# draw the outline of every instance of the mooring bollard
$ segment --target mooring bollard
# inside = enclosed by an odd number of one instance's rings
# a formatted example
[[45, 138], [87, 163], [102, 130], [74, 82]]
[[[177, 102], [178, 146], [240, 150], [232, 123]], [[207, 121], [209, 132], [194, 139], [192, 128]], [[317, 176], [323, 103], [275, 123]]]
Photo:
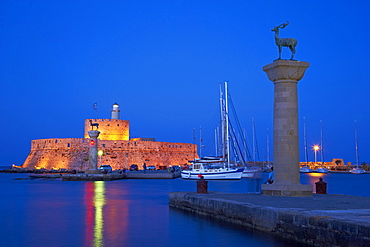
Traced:
[[324, 179], [320, 178], [319, 177], [319, 181], [315, 183], [316, 185], [316, 194], [326, 194], [327, 192], [327, 183], [322, 180]]
[[208, 181], [205, 180], [203, 176], [200, 176], [200, 178], [197, 182], [197, 193], [207, 194], [208, 192]]

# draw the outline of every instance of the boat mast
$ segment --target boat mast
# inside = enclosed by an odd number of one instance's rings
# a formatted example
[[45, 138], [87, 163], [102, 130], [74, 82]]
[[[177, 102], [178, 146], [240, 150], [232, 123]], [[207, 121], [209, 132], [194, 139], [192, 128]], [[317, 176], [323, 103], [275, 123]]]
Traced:
[[220, 83], [220, 101], [222, 129], [222, 154], [224, 166], [225, 169], [225, 164], [227, 161], [228, 167], [230, 162], [229, 151], [229, 136], [228, 109], [228, 99], [227, 82], [224, 82], [225, 92], [223, 95], [222, 90], [222, 86]]
[[228, 168], [230, 163], [230, 158], [229, 151], [230, 153], [229, 136], [229, 128], [228, 111], [228, 90], [227, 83], [225, 80], [225, 111], [226, 129], [226, 137], [225, 135], [226, 143], [226, 148], [227, 162]]
[[221, 122], [221, 134], [222, 152], [222, 160], [225, 168], [226, 153], [225, 136], [225, 126], [224, 111], [224, 102], [223, 98], [222, 87], [221, 82], [219, 86], [220, 88], [220, 104]]
[[217, 131], [217, 127], [216, 127], [214, 136], [215, 142], [215, 152], [217, 158], [218, 155], [218, 144]]
[[306, 125], [305, 116], [303, 116], [304, 124], [304, 143], [305, 155], [306, 167], [308, 164], [308, 160], [307, 145], [306, 130]]
[[266, 143], [267, 147], [267, 167], [269, 164], [269, 130], [267, 127], [267, 139], [266, 137], [267, 141], [266, 139], [267, 145]]
[[193, 137], [194, 151], [193, 149], [194, 153], [194, 160], [193, 158], [194, 162], [196, 158], [196, 131], [195, 133], [196, 129], [194, 127], [193, 130]]
[[357, 128], [357, 121], [355, 120], [355, 140], [356, 156], [356, 161], [358, 167], [359, 164], [359, 158], [358, 143]]
[[247, 153], [247, 144], [246, 139], [247, 141], [247, 136], [246, 129], [243, 129], [243, 141], [244, 157], [245, 157], [244, 164], [247, 165], [247, 156], [248, 158]]
[[320, 133], [321, 145], [320, 143], [321, 147], [321, 160], [323, 166], [324, 164], [324, 160], [323, 145], [323, 135], [322, 124], [322, 120], [320, 120]]
[[255, 167], [256, 163], [255, 165], [256, 161], [256, 152], [255, 137], [255, 128], [254, 119], [254, 115], [252, 115], [252, 140], [253, 144], [252, 144], [253, 160], [253, 164]]
[[199, 144], [199, 157], [202, 158], [202, 128], [200, 125], [200, 129]]

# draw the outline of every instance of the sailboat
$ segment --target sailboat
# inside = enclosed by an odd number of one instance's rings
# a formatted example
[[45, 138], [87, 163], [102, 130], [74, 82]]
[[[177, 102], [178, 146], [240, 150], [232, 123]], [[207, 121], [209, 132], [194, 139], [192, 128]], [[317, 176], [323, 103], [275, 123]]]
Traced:
[[330, 170], [325, 167], [324, 168], [323, 148], [323, 142], [322, 125], [322, 120], [320, 120], [320, 145], [322, 146], [314, 145], [315, 159], [315, 166], [316, 164], [316, 152], [321, 149], [321, 162], [322, 162], [321, 166], [316, 169], [315, 168], [315, 172], [320, 173], [328, 173], [329, 171]]
[[220, 84], [220, 101], [221, 111], [222, 133], [222, 157], [207, 157], [196, 159], [190, 161], [192, 164], [188, 170], [183, 170], [181, 173], [181, 177], [184, 179], [199, 179], [203, 176], [204, 179], [241, 179], [242, 174], [244, 168], [236, 168], [230, 166], [230, 158], [229, 154], [230, 150], [229, 135], [229, 128], [228, 105], [228, 96], [227, 81], [224, 85], [225, 91], [225, 95], [223, 95]]
[[305, 116], [303, 117], [304, 123], [304, 142], [305, 158], [305, 163], [307, 163], [300, 168], [300, 173], [309, 173], [313, 172], [313, 168], [312, 170], [308, 165], [308, 159], [307, 146], [306, 129], [306, 125]]
[[358, 144], [357, 131], [356, 120], [355, 123], [355, 140], [356, 146], [355, 144], [356, 150], [356, 163], [357, 163], [349, 172], [352, 174], [361, 174], [365, 173], [365, 170], [359, 167], [359, 159]]
[[252, 116], [252, 135], [253, 153], [253, 166], [249, 165], [246, 165], [243, 171], [242, 178], [252, 178], [256, 176], [256, 173], [261, 173], [262, 171], [262, 169], [254, 164], [256, 159], [255, 154], [256, 154], [256, 150], [255, 143], [256, 145], [255, 138], [255, 129], [254, 120], [254, 116]]

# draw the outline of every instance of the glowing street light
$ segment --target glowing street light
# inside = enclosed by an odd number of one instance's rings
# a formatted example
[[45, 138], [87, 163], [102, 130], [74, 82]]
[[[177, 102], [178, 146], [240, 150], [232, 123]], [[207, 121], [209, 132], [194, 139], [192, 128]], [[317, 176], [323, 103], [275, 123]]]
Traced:
[[317, 162], [317, 151], [321, 150], [320, 149], [320, 146], [319, 145], [315, 145], [313, 146], [314, 154], [314, 162], [315, 166]]
[[100, 156], [100, 162], [101, 164], [99, 165], [102, 165], [102, 155], [104, 154], [103, 150], [99, 150], [98, 153], [99, 158]]

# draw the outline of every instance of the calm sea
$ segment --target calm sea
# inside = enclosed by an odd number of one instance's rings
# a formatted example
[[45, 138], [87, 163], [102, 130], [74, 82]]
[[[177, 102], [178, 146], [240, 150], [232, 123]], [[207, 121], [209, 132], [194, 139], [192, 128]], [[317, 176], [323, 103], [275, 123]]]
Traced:
[[[244, 246], [296, 246], [296, 244], [265, 233], [253, 230], [248, 230], [223, 222], [177, 210], [168, 207], [168, 193], [175, 191], [195, 191], [195, 182], [181, 179], [165, 180], [124, 180], [105, 182], [70, 182], [58, 180], [16, 180], [20, 178], [27, 178], [28, 174], [12, 174], [0, 173], [0, 188], [1, 192], [0, 207], [1, 215], [0, 246], [25, 246], [29, 247], [50, 246], [56, 247], [61, 246], [146, 246]], [[370, 174], [363, 175], [341, 174], [325, 174], [324, 179], [328, 184], [328, 193], [364, 196], [370, 196]], [[213, 191], [241, 193], [251, 191], [253, 186], [248, 178], [237, 181], [209, 181], [209, 190]], [[301, 183], [312, 184], [318, 181], [318, 177], [302, 174]]]

